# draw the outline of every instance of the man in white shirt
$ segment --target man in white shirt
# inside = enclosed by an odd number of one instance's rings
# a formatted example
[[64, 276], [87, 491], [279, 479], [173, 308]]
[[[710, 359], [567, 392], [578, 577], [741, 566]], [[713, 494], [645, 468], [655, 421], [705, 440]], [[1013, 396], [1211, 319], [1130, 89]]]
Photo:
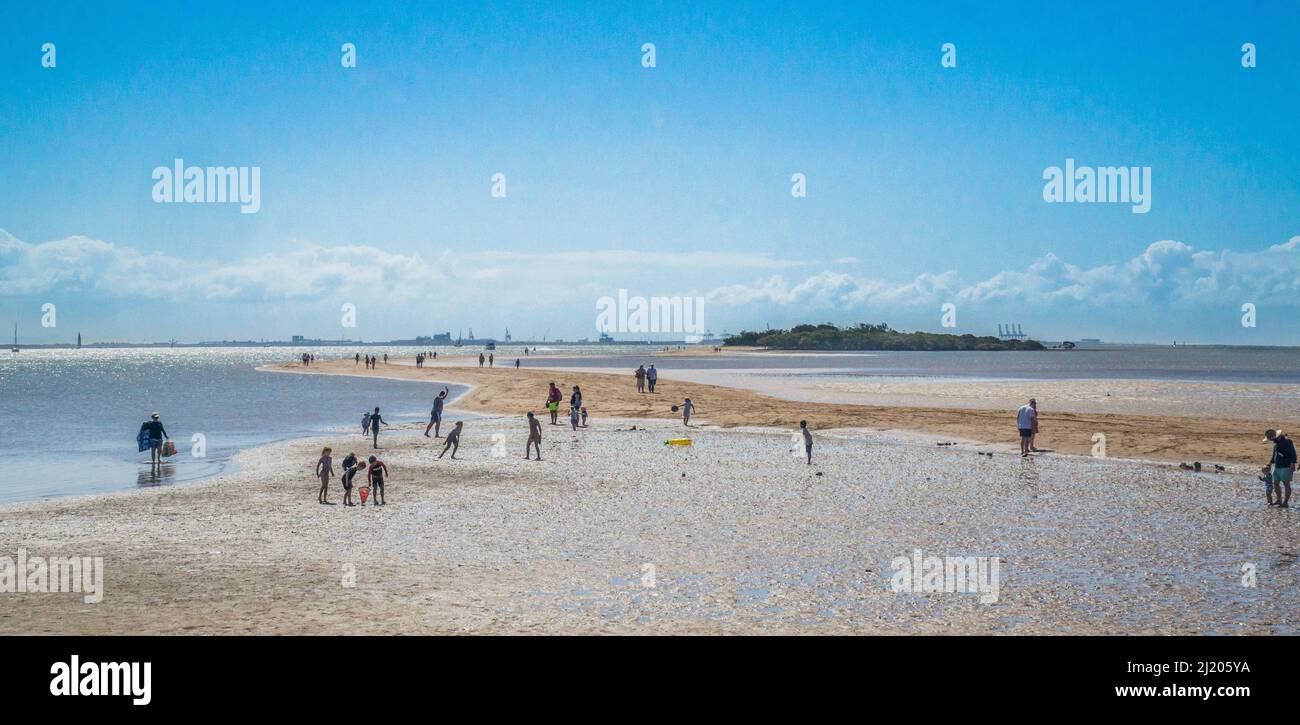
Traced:
[[1029, 403], [1020, 407], [1017, 412], [1017, 425], [1020, 436], [1020, 447], [1022, 457], [1027, 457], [1031, 449], [1031, 443], [1037, 427], [1036, 399], [1030, 399]]

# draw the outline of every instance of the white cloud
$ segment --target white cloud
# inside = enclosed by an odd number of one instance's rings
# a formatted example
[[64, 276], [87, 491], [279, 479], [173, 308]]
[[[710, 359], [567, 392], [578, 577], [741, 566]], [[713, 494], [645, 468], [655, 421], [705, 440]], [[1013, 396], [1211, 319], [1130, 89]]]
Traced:
[[1300, 304], [1300, 236], [1257, 252], [1199, 251], [1180, 241], [1157, 241], [1128, 261], [1084, 268], [1049, 253], [1020, 270], [1003, 270], [984, 279], [967, 281], [955, 270], [923, 273], [908, 281], [891, 281], [826, 270], [790, 282], [784, 273], [810, 264], [759, 253], [704, 251], [654, 254], [631, 250], [602, 250], [581, 252], [441, 251], [431, 263], [418, 254], [391, 253], [373, 246], [300, 244], [291, 250], [226, 261], [186, 260], [80, 236], [34, 244], [24, 242], [0, 229], [0, 296], [19, 297], [56, 291], [113, 299], [164, 299], [195, 302], [331, 301], [373, 294], [395, 303], [461, 294], [468, 305], [493, 300], [509, 305], [536, 298], [539, 281], [560, 282], [546, 292], [549, 304], [566, 301], [585, 309], [590, 298], [613, 293], [609, 287], [662, 287], [666, 276], [674, 289], [635, 289], [638, 294], [689, 294], [690, 280], [709, 282], [755, 270], [774, 271], [750, 283], [729, 283], [703, 293], [712, 305], [738, 307], [770, 306], [828, 310], [930, 306], [947, 301], [986, 305], [1029, 303], [1046, 308], [1056, 305], [1095, 308], [1149, 304], [1184, 306], [1254, 303]]
[[1068, 263], [1050, 252], [1021, 270], [1003, 270], [983, 280], [964, 282], [956, 271], [921, 274], [911, 281], [898, 283], [825, 271], [791, 284], [779, 273], [748, 284], [732, 284], [716, 288], [707, 295], [711, 302], [738, 306], [762, 303], [805, 306], [816, 309], [844, 309], [933, 304], [944, 301], [986, 304], [1026, 302], [1044, 306], [1065, 305], [1099, 308], [1120, 304], [1158, 303], [1190, 306], [1249, 302], [1294, 305], [1300, 303], [1300, 235], [1286, 242], [1258, 252], [1197, 251], [1185, 243], [1166, 240], [1153, 243], [1139, 255], [1123, 263], [1085, 268]]

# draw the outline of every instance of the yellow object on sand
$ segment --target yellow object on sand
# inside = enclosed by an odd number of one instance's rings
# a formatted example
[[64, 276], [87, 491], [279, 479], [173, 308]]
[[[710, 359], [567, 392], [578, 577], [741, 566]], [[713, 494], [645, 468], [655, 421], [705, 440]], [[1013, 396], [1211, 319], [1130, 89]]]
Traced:
[[689, 438], [678, 438], [674, 439], [669, 439], [665, 441], [665, 445], [678, 446], [691, 446], [693, 441]]

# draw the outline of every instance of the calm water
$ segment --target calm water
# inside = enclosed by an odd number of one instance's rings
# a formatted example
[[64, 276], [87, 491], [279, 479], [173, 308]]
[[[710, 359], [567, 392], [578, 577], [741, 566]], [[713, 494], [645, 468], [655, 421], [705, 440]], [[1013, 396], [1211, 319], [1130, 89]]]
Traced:
[[[426, 383], [256, 372], [257, 366], [290, 358], [287, 349], [225, 348], [219, 349], [24, 350], [17, 355], [0, 352], [0, 459], [9, 473], [0, 480], [0, 502], [108, 491], [194, 480], [221, 472], [238, 450], [289, 438], [345, 431], [361, 450], [361, 414], [379, 405], [386, 420], [395, 423], [426, 420], [436, 389]], [[156, 410], [178, 449], [157, 477], [151, 474], [147, 453], [138, 453], [135, 438], [141, 423]], [[206, 436], [206, 458], [191, 456], [194, 434]], [[452, 397], [464, 390], [453, 388]]]
[[[436, 389], [425, 383], [256, 372], [256, 366], [291, 359], [296, 351], [284, 348], [26, 350], [16, 355], [0, 351], [0, 458], [9, 474], [0, 481], [0, 502], [115, 490], [188, 481], [222, 472], [238, 450], [280, 440], [338, 431], [364, 446], [359, 434], [361, 414], [377, 405], [393, 423], [425, 421]], [[631, 369], [643, 361], [664, 369], [780, 369], [781, 374], [870, 380], [1035, 379], [1116, 378], [1288, 384], [1300, 383], [1300, 351], [1283, 349], [1132, 348], [1062, 352], [795, 354], [724, 354], [700, 357], [656, 356], [647, 350], [622, 346], [560, 348], [543, 357], [521, 357], [523, 365]], [[147, 453], [136, 453], [135, 434], [152, 410], [159, 412], [179, 451], [157, 476], [151, 475]], [[190, 456], [194, 434], [206, 436], [206, 458]], [[498, 364], [512, 364], [520, 349], [504, 346], [498, 351]], [[322, 357], [344, 357], [343, 350], [314, 349]], [[478, 353], [470, 349], [440, 349], [440, 355]], [[384, 352], [408, 356], [415, 351], [395, 347]]]

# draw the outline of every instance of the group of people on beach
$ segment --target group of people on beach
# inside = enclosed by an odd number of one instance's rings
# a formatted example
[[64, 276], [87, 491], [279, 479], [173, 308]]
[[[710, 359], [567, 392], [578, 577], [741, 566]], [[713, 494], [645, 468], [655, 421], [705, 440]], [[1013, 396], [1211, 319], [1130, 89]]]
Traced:
[[[364, 360], [366, 369], [375, 369], [379, 361], [378, 356], [365, 355]], [[354, 355], [354, 364], [361, 364], [362, 358], [359, 352]], [[388, 355], [384, 353], [383, 358], [384, 365], [388, 363]]]
[[657, 381], [658, 373], [653, 363], [648, 369], [642, 363], [634, 372], [635, 380], [638, 393], [646, 393], [648, 388], [648, 393], [654, 393]]
[[[1289, 508], [1294, 476], [1298, 466], [1297, 450], [1289, 436], [1279, 430], [1269, 429], [1264, 432], [1264, 442], [1272, 445], [1269, 462], [1263, 466], [1258, 479], [1265, 484], [1266, 500], [1269, 507]], [[1022, 458], [1041, 450], [1034, 445], [1039, 429], [1037, 404], [1036, 399], [1031, 399], [1017, 410], [1017, 426], [1020, 438], [1020, 450]], [[1193, 465], [1183, 464], [1183, 468], [1200, 472], [1202, 466], [1199, 462]], [[1224, 466], [1216, 466], [1216, 470], [1224, 470]]]
[[[359, 460], [355, 453], [349, 453], [342, 462], [343, 473], [342, 484], [344, 491], [343, 505], [348, 506], [358, 505], [351, 500], [355, 477], [362, 470], [366, 471], [367, 490], [374, 493], [369, 498], [374, 506], [385, 505], [384, 484], [388, 474], [388, 468], [383, 461], [372, 455], [364, 462]], [[332, 448], [324, 447], [316, 466], [316, 475], [321, 483], [318, 495], [318, 502], [327, 505], [335, 505], [328, 498], [329, 481], [335, 474], [332, 457]], [[362, 495], [361, 505], [365, 504], [366, 496]]]
[[417, 353], [415, 360], [415, 366], [418, 368], [423, 368], [426, 361], [430, 359], [436, 360], [437, 356], [436, 351], [427, 351], [425, 352]]

